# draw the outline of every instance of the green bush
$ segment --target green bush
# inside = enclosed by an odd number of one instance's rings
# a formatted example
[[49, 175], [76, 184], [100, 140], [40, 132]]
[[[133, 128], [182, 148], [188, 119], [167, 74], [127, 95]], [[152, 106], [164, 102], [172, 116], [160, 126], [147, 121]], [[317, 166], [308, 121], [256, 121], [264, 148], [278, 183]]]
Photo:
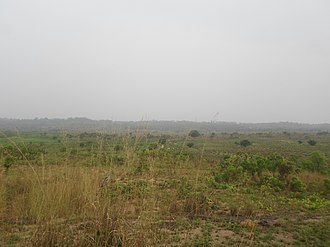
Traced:
[[160, 143], [158, 144], [165, 145], [167, 140], [167, 139], [163, 137], [161, 138], [160, 138], [158, 142]]
[[302, 166], [303, 168], [311, 171], [315, 171], [319, 172], [324, 173], [328, 170], [327, 162], [326, 161], [326, 157], [324, 153], [319, 151], [315, 151], [310, 154], [310, 158], [309, 159], [302, 162]]
[[319, 151], [316, 151], [311, 154], [310, 159], [312, 163], [313, 166], [311, 167], [313, 171], [325, 172], [326, 168], [326, 158], [325, 154]]
[[194, 145], [194, 143], [190, 142], [186, 144], [189, 148], [192, 148]]
[[312, 146], [315, 146], [317, 142], [314, 140], [310, 139], [309, 141], [308, 139], [308, 144]]
[[196, 130], [191, 130], [188, 135], [191, 137], [199, 137], [200, 135], [200, 133]]
[[281, 179], [286, 179], [293, 171], [294, 170], [293, 163], [289, 161], [285, 160], [282, 161], [284, 162], [281, 162], [278, 166], [278, 171], [280, 175]]
[[328, 178], [326, 178], [323, 183], [326, 190], [326, 191], [330, 191], [330, 179]]
[[289, 187], [290, 185], [290, 190], [294, 192], [303, 192], [305, 190], [305, 186], [303, 182], [296, 176], [293, 176], [290, 181]]
[[240, 143], [241, 146], [246, 147], [251, 145], [252, 143], [248, 140], [241, 140]]
[[188, 180], [184, 178], [182, 178], [180, 182], [180, 186], [178, 192], [178, 199], [182, 199], [187, 197], [188, 195], [192, 193], [192, 187]]
[[243, 169], [243, 167], [239, 166], [230, 165], [230, 166], [220, 173], [216, 175], [215, 180], [217, 182], [236, 182], [241, 181], [242, 176], [244, 172]]
[[270, 188], [278, 192], [279, 191], [283, 190], [284, 188], [284, 184], [283, 182], [279, 177], [275, 176], [269, 176], [271, 177], [266, 177], [264, 183], [266, 185]]
[[4, 160], [4, 163], [3, 164], [6, 170], [7, 170], [13, 165], [15, 161], [14, 157], [10, 156], [12, 155], [7, 155]]
[[302, 202], [303, 206], [308, 209], [313, 210], [320, 209], [318, 208], [326, 207], [330, 206], [330, 201], [322, 198], [317, 194], [313, 194], [309, 196], [308, 197], [303, 199]]

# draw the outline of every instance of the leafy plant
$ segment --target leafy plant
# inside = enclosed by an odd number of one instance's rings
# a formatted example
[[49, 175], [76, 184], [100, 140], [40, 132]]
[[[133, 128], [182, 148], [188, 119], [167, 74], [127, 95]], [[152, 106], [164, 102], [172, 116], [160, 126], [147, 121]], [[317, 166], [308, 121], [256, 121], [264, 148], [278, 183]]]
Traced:
[[265, 179], [264, 184], [268, 186], [270, 188], [277, 192], [282, 190], [283, 188], [284, 190], [284, 184], [283, 182], [279, 177], [275, 176], [271, 176], [266, 178]]
[[283, 162], [281, 162], [278, 166], [278, 171], [280, 175], [281, 179], [283, 179], [283, 180], [287, 178], [293, 171], [294, 170], [293, 163], [287, 160], [283, 160]]
[[293, 176], [290, 181], [289, 187], [290, 185], [290, 190], [294, 192], [303, 192], [305, 190], [305, 186], [303, 182], [296, 176]]
[[326, 172], [328, 168], [327, 166], [326, 157], [324, 153], [319, 151], [315, 151], [310, 154], [310, 158], [309, 159], [304, 161], [303, 164], [303, 168], [304, 168], [311, 171], [315, 171], [319, 172], [324, 173]]
[[186, 180], [188, 179], [182, 178], [180, 182], [180, 186], [178, 192], [178, 198], [181, 199], [186, 197], [192, 192], [192, 188], [191, 184]]

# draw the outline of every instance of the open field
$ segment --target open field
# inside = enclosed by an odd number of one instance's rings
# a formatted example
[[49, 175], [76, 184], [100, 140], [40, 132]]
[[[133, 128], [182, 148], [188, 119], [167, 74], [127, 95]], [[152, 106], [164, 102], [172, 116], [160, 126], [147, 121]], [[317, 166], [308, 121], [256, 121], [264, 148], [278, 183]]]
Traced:
[[[0, 134], [0, 246], [330, 246], [330, 134], [326, 132], [314, 133], [204, 133], [196, 138], [182, 133], [150, 133], [146, 130], [106, 134], [85, 132], [29, 132]], [[251, 142], [244, 146], [243, 139]]]

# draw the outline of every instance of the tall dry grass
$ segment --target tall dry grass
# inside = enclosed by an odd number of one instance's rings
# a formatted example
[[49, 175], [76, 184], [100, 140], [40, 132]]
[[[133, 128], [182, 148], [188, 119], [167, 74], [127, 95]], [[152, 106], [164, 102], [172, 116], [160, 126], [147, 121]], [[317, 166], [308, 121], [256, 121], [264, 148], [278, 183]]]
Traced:
[[[48, 166], [35, 170], [36, 174], [28, 169], [11, 170], [8, 174], [1, 174], [0, 197], [0, 217], [4, 218], [7, 222], [29, 224], [37, 226], [32, 237], [27, 240], [27, 244], [35, 246], [142, 246], [151, 241], [156, 241], [155, 229], [151, 225], [157, 220], [154, 216], [154, 208], [155, 204], [152, 199], [153, 192], [147, 181], [141, 180], [141, 186], [134, 180], [122, 177], [122, 181], [111, 179], [105, 186], [101, 183], [105, 177], [109, 175], [109, 170], [102, 167], [92, 167]], [[143, 187], [148, 187], [148, 194], [144, 191]], [[37, 173], [40, 184], [34, 177]]]

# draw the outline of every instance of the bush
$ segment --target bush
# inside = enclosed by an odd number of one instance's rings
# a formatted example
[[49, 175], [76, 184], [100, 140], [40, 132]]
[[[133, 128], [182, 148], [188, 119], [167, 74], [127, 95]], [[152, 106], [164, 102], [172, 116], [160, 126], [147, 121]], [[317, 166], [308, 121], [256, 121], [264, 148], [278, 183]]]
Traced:
[[180, 182], [180, 186], [178, 190], [178, 194], [177, 195], [178, 199], [182, 199], [187, 197], [188, 195], [192, 193], [192, 187], [188, 180], [186, 178], [182, 178]]
[[279, 177], [273, 176], [271, 176], [266, 178], [264, 184], [265, 184], [270, 188], [278, 192], [279, 191], [283, 189], [284, 189], [284, 185], [283, 181], [280, 180]]
[[328, 178], [326, 179], [325, 179], [323, 183], [326, 190], [326, 191], [330, 191], [330, 179]]
[[9, 155], [7, 155], [4, 160], [4, 164], [3, 164], [6, 170], [7, 170], [13, 165], [15, 161], [14, 157], [13, 157]]
[[288, 176], [289, 175], [293, 172], [294, 168], [292, 162], [291, 162], [284, 160], [280, 165], [279, 163], [278, 170], [278, 171], [280, 175], [281, 179], [286, 179]]
[[192, 148], [194, 145], [194, 143], [190, 142], [186, 144], [189, 148]]
[[243, 169], [243, 167], [239, 166], [238, 167], [231, 165], [221, 173], [217, 174], [215, 177], [216, 182], [237, 182], [241, 181], [242, 176], [244, 172]]
[[312, 146], [315, 146], [317, 142], [314, 140], [310, 139], [309, 141], [308, 139], [308, 144]]
[[163, 138], [163, 137], [159, 139], [159, 144], [164, 145], [165, 145], [167, 140], [165, 139], [167, 138]]
[[200, 135], [200, 133], [196, 130], [192, 130], [189, 132], [189, 136], [192, 137], [199, 137]]
[[252, 143], [248, 140], [241, 140], [240, 143], [241, 146], [246, 147], [251, 145]]
[[315, 151], [317, 152], [313, 152], [310, 157], [310, 160], [312, 164], [312, 170], [316, 171], [323, 172], [326, 170], [326, 158], [325, 154], [319, 151]]
[[303, 192], [305, 190], [305, 186], [303, 182], [296, 176], [294, 176], [293, 178], [292, 176], [289, 186], [290, 186], [290, 190], [294, 192]]
[[311, 171], [315, 171], [319, 172], [324, 173], [326, 172], [328, 167], [327, 166], [326, 158], [325, 154], [319, 151], [315, 151], [310, 154], [310, 156], [309, 160], [305, 160], [302, 164], [303, 168]]

